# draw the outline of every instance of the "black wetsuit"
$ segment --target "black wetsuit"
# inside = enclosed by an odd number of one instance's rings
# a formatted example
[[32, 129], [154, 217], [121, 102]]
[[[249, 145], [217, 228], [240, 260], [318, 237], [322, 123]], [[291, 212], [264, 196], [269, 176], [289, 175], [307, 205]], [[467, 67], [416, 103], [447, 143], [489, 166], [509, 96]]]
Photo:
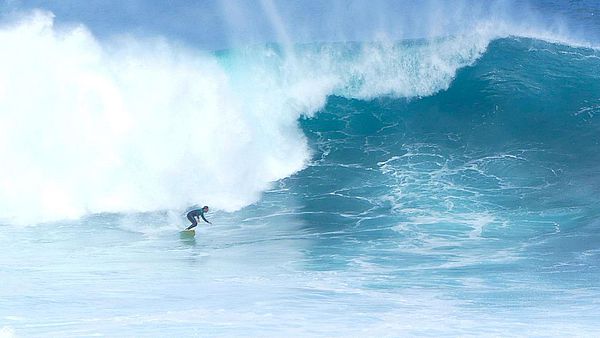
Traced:
[[192, 224], [187, 228], [185, 229], [187, 230], [191, 229], [197, 226], [197, 224], [196, 217], [200, 216], [205, 222], [210, 224], [210, 222], [204, 217], [204, 213], [203, 209], [197, 209], [191, 211], [187, 213], [187, 218]]

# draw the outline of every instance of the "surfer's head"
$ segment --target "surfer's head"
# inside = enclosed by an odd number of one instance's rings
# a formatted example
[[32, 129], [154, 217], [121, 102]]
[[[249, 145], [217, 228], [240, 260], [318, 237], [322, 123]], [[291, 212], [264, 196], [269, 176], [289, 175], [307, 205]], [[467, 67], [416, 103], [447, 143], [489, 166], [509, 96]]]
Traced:
[[207, 206], [205, 206], [201, 209], [205, 212], [207, 212], [209, 209], [209, 207]]

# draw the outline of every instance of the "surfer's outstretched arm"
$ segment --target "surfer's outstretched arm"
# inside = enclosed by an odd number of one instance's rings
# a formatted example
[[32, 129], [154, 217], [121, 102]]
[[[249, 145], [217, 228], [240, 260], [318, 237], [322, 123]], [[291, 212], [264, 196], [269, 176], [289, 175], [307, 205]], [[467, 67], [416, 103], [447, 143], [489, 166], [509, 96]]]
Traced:
[[211, 224], [213, 224], [205, 218], [203, 214], [199, 216], [201, 216], [201, 217], [206, 223]]

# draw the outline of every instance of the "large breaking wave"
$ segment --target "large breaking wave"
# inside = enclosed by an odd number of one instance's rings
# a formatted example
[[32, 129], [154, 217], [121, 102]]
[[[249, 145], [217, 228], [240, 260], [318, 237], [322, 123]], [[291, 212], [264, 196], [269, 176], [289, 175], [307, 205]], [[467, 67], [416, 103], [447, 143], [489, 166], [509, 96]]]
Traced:
[[487, 39], [447, 39], [431, 43], [309, 46], [294, 51], [295, 58], [276, 46], [262, 46], [211, 54], [204, 53], [162, 40], [140, 41], [127, 38], [101, 44], [83, 26], [56, 28], [51, 13], [38, 12], [17, 23], [2, 28], [0, 32], [0, 155], [3, 163], [0, 175], [0, 216], [11, 221], [43, 221], [80, 216], [85, 213], [135, 211], [180, 208], [196, 203], [208, 203], [220, 209], [235, 210], [255, 201], [269, 183], [301, 170], [310, 156], [304, 137], [296, 125], [300, 114], [312, 115], [325, 104], [327, 96], [334, 93], [351, 97], [370, 98], [381, 95], [422, 96], [447, 88], [457, 69], [473, 62], [486, 48]]
[[305, 168], [311, 152], [297, 122], [301, 116], [311, 116], [323, 108], [331, 95], [367, 100], [383, 96], [410, 98], [429, 96], [449, 87], [459, 69], [473, 64], [486, 50], [490, 41], [509, 34], [507, 26], [478, 25], [470, 33], [435, 39], [369, 43], [325, 43], [290, 46], [278, 45], [260, 45], [212, 53], [201, 52], [167, 40], [122, 38], [100, 42], [83, 26], [55, 27], [51, 13], [36, 12], [15, 23], [3, 26], [0, 31], [0, 219], [10, 222], [46, 221], [77, 217], [89, 213], [181, 209], [193, 204], [208, 204], [223, 210], [235, 210], [257, 201], [269, 184]]

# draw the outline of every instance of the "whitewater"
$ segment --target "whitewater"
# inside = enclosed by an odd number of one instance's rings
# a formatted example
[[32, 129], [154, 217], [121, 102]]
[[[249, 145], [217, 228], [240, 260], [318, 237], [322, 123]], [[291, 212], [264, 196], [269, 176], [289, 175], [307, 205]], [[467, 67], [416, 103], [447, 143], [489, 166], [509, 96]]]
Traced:
[[[41, 9], [9, 15], [0, 28], [0, 337], [83, 336], [587, 336], [600, 335], [600, 220], [600, 169], [600, 55], [594, 34], [576, 33], [534, 22], [515, 22], [495, 17], [473, 22], [467, 29], [421, 37], [296, 42], [289, 38], [272, 2], [262, 1], [263, 8], [278, 28], [279, 43], [252, 43], [211, 51], [165, 37], [120, 35], [103, 40], [82, 23], [58, 25], [54, 13]], [[187, 209], [209, 204], [212, 226], [199, 226], [195, 237], [181, 235]]]

